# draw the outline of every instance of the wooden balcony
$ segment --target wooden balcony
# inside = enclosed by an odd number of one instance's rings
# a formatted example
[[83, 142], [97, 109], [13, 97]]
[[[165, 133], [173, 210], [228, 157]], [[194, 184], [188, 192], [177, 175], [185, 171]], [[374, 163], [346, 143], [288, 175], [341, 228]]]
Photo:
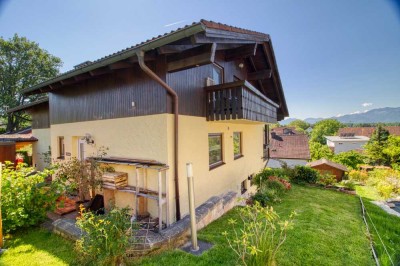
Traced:
[[264, 95], [248, 82], [246, 81], [235, 81], [237, 82], [225, 83], [220, 85], [210, 86], [205, 88], [207, 94], [206, 99], [206, 107], [207, 121], [233, 120], [240, 119], [269, 123], [273, 123], [277, 122], [277, 111], [278, 105]]

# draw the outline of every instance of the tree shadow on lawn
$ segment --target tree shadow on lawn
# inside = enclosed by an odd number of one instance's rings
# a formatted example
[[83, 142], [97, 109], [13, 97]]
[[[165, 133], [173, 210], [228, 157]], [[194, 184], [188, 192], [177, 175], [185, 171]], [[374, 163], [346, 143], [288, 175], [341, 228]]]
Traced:
[[[8, 236], [5, 240], [5, 248], [8, 250], [2, 255], [7, 259], [6, 257], [11, 256], [17, 261], [19, 256], [24, 256], [31, 254], [33, 259], [37, 260], [36, 263], [40, 263], [43, 258], [45, 260], [53, 258], [63, 262], [66, 264], [72, 264], [76, 261], [76, 257], [74, 249], [74, 243], [63, 238], [53, 233], [39, 227], [32, 227], [20, 230]], [[48, 253], [45, 259], [43, 253]], [[33, 260], [32, 263], [35, 263]]]

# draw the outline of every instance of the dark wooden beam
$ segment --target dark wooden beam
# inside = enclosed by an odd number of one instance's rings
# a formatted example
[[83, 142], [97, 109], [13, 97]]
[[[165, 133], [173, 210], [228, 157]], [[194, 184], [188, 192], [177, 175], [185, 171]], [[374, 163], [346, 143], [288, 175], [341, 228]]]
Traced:
[[74, 76], [75, 81], [80, 81], [85, 80], [90, 78], [92, 76], [88, 73], [82, 73], [84, 74], [80, 74], [76, 76]]
[[124, 61], [121, 61], [114, 63], [108, 66], [109, 69], [112, 70], [116, 70], [120, 69], [131, 68], [133, 65], [133, 63], [131, 63]]
[[[261, 80], [257, 80], [257, 82], [258, 86], [263, 94], [267, 96], [267, 91], [264, 87]], [[257, 68], [256, 67], [254, 62], [253, 57], [249, 57], [248, 59], [249, 59], [250, 64], [252, 67], [254, 71], [254, 72], [258, 72]]]
[[218, 44], [214, 43], [210, 45], [205, 45], [188, 50], [179, 54], [170, 56], [167, 61], [167, 71], [172, 72], [189, 68], [206, 64], [212, 63], [214, 62], [217, 45]]
[[101, 67], [103, 68], [94, 69], [96, 70], [89, 71], [89, 74], [92, 76], [96, 76], [110, 73], [112, 71], [107, 67]]
[[264, 70], [248, 73], [247, 78], [248, 82], [249, 81], [259, 80], [270, 79], [272, 75], [272, 71], [271, 69], [267, 69], [265, 70]]
[[257, 42], [257, 41], [249, 39], [231, 39], [212, 37], [208, 37], [204, 34], [198, 33], [200, 34], [195, 34], [192, 38], [193, 45], [194, 44], [205, 44], [209, 43], [228, 44], [253, 44]]
[[169, 54], [180, 53], [184, 51], [198, 47], [199, 45], [164, 45], [166, 46], [159, 47], [156, 51], [160, 54]]
[[232, 61], [238, 59], [246, 58], [251, 56], [255, 56], [256, 55], [257, 47], [257, 43], [255, 44], [245, 45], [238, 47], [234, 49], [227, 50], [225, 54], [225, 60], [228, 61]]

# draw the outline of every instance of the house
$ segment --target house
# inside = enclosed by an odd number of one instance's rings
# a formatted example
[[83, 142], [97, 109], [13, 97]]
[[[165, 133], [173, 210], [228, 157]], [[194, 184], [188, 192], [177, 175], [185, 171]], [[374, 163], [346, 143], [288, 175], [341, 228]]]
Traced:
[[328, 147], [336, 154], [347, 151], [354, 150], [359, 151], [364, 149], [363, 146], [369, 141], [369, 137], [358, 135], [357, 136], [352, 133], [342, 133], [341, 135], [337, 136], [325, 136], [327, 143]]
[[271, 130], [269, 146], [269, 158], [267, 166], [273, 168], [280, 168], [284, 162], [291, 167], [298, 165], [306, 165], [307, 161], [311, 159], [309, 147], [308, 136], [305, 134], [297, 132], [294, 128], [288, 127], [279, 127]]
[[15, 162], [16, 158], [16, 152], [21, 149], [25, 148], [25, 147], [34, 145], [39, 140], [33, 136], [31, 128], [26, 128], [17, 132], [1, 134], [0, 137], [0, 162], [4, 163], [6, 161]]
[[188, 198], [186, 174], [186, 163], [192, 162], [195, 181], [195, 201], [197, 207], [212, 197], [232, 191], [240, 193], [251, 189], [249, 178], [265, 165], [267, 125], [283, 119], [289, 115], [270, 36], [266, 34], [208, 21], [201, 21], [146, 41], [92, 62], [86, 62], [59, 76], [30, 88], [25, 89], [23, 93], [27, 95], [47, 93], [49, 98], [12, 111], [30, 111], [33, 120], [32, 133], [39, 140], [34, 149], [34, 154], [45, 151], [49, 144], [51, 148], [51, 155], [54, 160], [67, 160], [75, 156], [82, 160], [96, 155], [96, 151], [102, 146], [109, 149], [101, 162], [112, 165], [117, 172], [128, 173], [128, 186], [117, 189], [103, 189], [105, 200], [114, 200], [118, 207], [130, 206], [134, 213], [146, 212], [168, 225], [188, 214]]
[[[339, 136], [345, 134], [352, 134], [356, 136], [364, 136], [370, 138], [374, 131], [375, 131], [376, 127], [346, 127], [344, 128], [340, 128], [338, 132], [338, 134]], [[385, 126], [384, 128], [388, 130], [390, 135], [400, 136], [400, 126]]]
[[344, 165], [337, 163], [331, 161], [326, 159], [319, 159], [321, 160], [314, 161], [307, 164], [307, 166], [309, 166], [314, 169], [318, 170], [321, 174], [328, 173], [333, 174], [338, 182], [341, 181], [344, 175], [348, 170]]

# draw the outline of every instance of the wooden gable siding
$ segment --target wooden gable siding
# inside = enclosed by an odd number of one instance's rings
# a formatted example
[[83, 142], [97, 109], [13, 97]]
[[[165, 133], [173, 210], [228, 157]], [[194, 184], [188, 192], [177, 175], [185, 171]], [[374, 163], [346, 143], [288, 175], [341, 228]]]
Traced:
[[[167, 82], [177, 93], [179, 97], [179, 113], [183, 115], [187, 115], [205, 117], [206, 115], [206, 93], [204, 89], [207, 77], [211, 77], [213, 64], [211, 64], [201, 66], [167, 74]], [[224, 82], [234, 82], [234, 76], [244, 80], [246, 77], [246, 66], [241, 70], [238, 66], [240, 62], [234, 61], [230, 61], [228, 62], [224, 60], [224, 55], [223, 51], [219, 51], [216, 55], [215, 63], [224, 68]]]
[[[118, 118], [165, 113], [167, 110], [166, 91], [159, 84], [154, 81], [143, 72], [137, 64], [131, 68], [120, 70], [91, 79], [50, 93], [50, 124], [56, 124]], [[161, 59], [156, 63], [148, 64], [155, 72], [165, 80], [165, 64]], [[132, 108], [132, 102], [136, 104]]]
[[31, 114], [32, 118], [32, 128], [35, 129], [43, 129], [48, 128], [50, 127], [49, 108], [48, 101], [47, 103], [41, 104], [32, 108], [29, 112]]

